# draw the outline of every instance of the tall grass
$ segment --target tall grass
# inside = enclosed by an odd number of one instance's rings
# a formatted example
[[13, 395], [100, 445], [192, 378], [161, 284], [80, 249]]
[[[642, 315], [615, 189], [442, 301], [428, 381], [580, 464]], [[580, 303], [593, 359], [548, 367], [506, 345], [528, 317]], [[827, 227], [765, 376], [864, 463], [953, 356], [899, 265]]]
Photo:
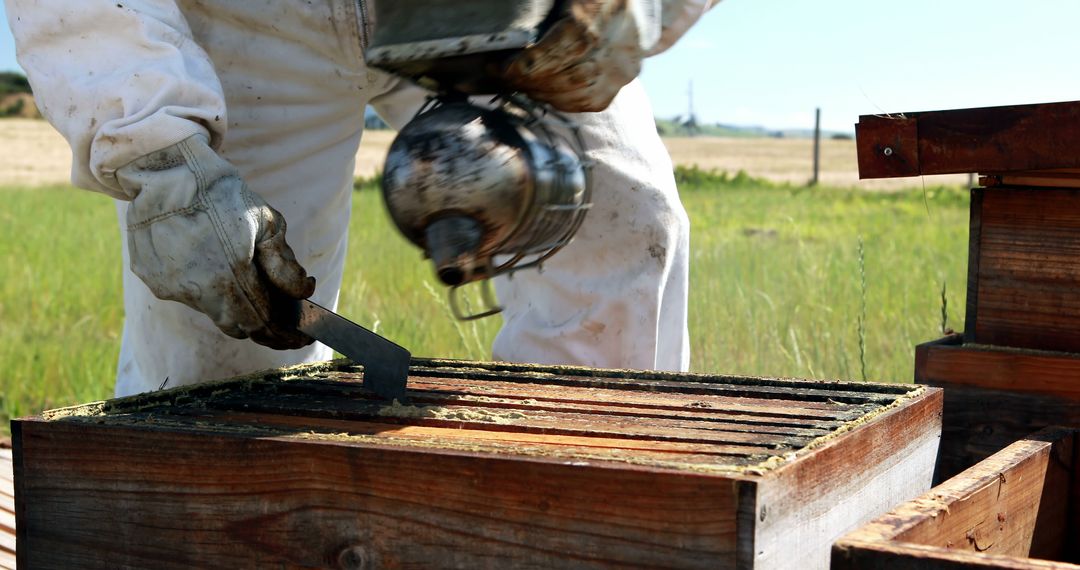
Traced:
[[99, 195], [67, 188], [17, 189], [0, 189], [3, 204], [0, 209], [0, 376], [1, 413], [9, 417], [32, 413], [41, 409], [100, 398], [110, 393], [120, 338], [122, 314], [119, 236], [113, 203]]
[[[967, 192], [941, 188], [884, 194], [838, 189], [775, 186], [740, 174], [733, 175], [683, 168], [678, 175], [692, 225], [691, 312], [692, 368], [699, 371], [818, 378], [860, 379], [863, 363], [869, 380], [910, 381], [914, 344], [940, 336], [943, 303], [963, 307], [967, 226]], [[122, 320], [118, 231], [111, 200], [65, 187], [27, 189], [1, 188], [4, 204], [0, 210], [0, 414], [13, 416], [110, 396]], [[392, 228], [373, 185], [360, 183], [354, 197], [348, 261], [339, 311], [410, 348], [417, 355], [485, 359], [500, 322], [498, 317], [461, 324], [450, 317], [445, 290], [435, 279], [427, 261]], [[859, 235], [863, 241], [864, 288], [860, 282]], [[942, 282], [954, 283], [943, 302]]]
[[[859, 379], [864, 360], [868, 380], [909, 382], [913, 374], [913, 345], [940, 335], [940, 299], [938, 284], [944, 281], [963, 284], [966, 280], [967, 191], [939, 188], [892, 193], [871, 193], [849, 190], [773, 187], [763, 184], [745, 188], [716, 187], [705, 184], [681, 191], [692, 221], [691, 335], [693, 340], [693, 369], [769, 375]], [[964, 287], [954, 287], [948, 296], [952, 306], [964, 306]], [[866, 287], [863, 292], [858, 241], [861, 235]], [[865, 320], [860, 328], [861, 308], [865, 299]], [[865, 359], [859, 357], [860, 343], [865, 347]]]

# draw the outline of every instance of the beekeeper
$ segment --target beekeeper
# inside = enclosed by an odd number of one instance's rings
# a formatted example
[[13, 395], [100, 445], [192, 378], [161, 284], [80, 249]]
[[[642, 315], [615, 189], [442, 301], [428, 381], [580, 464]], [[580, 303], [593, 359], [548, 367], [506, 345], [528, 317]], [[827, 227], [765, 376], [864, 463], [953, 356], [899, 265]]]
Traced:
[[[240, 0], [4, 0], [22, 68], [26, 70], [42, 113], [72, 146], [72, 184], [115, 197], [123, 240], [125, 321], [115, 392], [124, 395], [157, 389], [167, 377], [171, 386], [332, 357], [332, 350], [269, 320], [268, 290], [336, 307], [345, 259], [354, 163], [368, 103], [392, 126], [398, 129], [414, 115], [429, 94], [408, 82], [365, 67], [362, 51], [366, 27], [363, 1], [255, 2]], [[546, 263], [543, 272], [525, 271], [496, 283], [505, 318], [492, 350], [499, 360], [685, 371], [689, 357], [687, 328], [688, 220], [676, 192], [670, 159], [657, 134], [650, 105], [636, 78], [643, 58], [666, 49], [708, 9], [711, 0], [570, 0], [566, 11], [541, 41], [507, 68], [505, 76], [526, 94], [578, 115], [589, 156], [594, 162], [593, 207], [574, 242]]]

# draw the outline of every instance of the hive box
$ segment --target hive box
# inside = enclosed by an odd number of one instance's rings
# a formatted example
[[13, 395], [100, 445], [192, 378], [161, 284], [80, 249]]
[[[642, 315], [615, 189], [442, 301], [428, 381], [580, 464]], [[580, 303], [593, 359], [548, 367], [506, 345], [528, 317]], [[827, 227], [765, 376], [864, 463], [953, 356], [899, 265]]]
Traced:
[[916, 348], [916, 382], [945, 388], [944, 432], [937, 469], [938, 481], [951, 477], [1039, 428], [1051, 425], [1080, 425], [1080, 101], [1056, 103], [863, 116], [856, 127], [859, 168], [861, 178], [882, 178], [953, 173], [979, 173], [979, 187], [971, 190], [966, 299], [963, 337], [948, 337]]
[[361, 371], [340, 361], [65, 409], [13, 422], [19, 566], [32, 568], [443, 567], [476, 568], [551, 567], [826, 568], [830, 547], [837, 537], [929, 488], [940, 432], [941, 390], [908, 385], [838, 383], [416, 360], [411, 371], [408, 403], [385, 404], [372, 399], [360, 386]]
[[839, 541], [834, 549], [832, 566], [835, 570], [946, 569], [973, 568], [1045, 569], [1080, 569], [1080, 544], [1078, 540], [1080, 507], [1078, 492], [1076, 433], [1074, 429], [1054, 427], [1016, 442], [918, 498], [899, 507]]

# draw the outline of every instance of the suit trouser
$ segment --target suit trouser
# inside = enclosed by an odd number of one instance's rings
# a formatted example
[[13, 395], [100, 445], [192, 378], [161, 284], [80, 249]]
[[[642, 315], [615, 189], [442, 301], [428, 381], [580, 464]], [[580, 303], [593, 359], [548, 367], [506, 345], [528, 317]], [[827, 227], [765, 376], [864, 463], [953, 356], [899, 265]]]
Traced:
[[[212, 59], [226, 94], [228, 129], [221, 153], [239, 169], [251, 188], [282, 213], [288, 224], [288, 241], [309, 273], [319, 280], [314, 301], [336, 308], [345, 260], [354, 163], [362, 131], [365, 105], [370, 104], [392, 127], [399, 128], [413, 116], [429, 94], [413, 85], [364, 67], [354, 2], [277, 3], [272, 11], [260, 3], [238, 1], [180, 2], [196, 40]], [[689, 224], [675, 187], [670, 159], [656, 132], [650, 106], [641, 86], [636, 81], [625, 88], [606, 112], [573, 116], [579, 121], [589, 157], [593, 160], [593, 206], [574, 241], [545, 264], [543, 272], [525, 271], [495, 282], [505, 321], [493, 345], [493, 358], [500, 360], [646, 369], [686, 370], [689, 359], [687, 309]], [[332, 351], [318, 343], [296, 351], [277, 351], [221, 334], [208, 318], [179, 303], [158, 300], [130, 270], [124, 235], [124, 286], [125, 320], [116, 387], [117, 396], [157, 389], [168, 376], [170, 387], [303, 362], [330, 359]], [[126, 202], [117, 202], [123, 232]]]

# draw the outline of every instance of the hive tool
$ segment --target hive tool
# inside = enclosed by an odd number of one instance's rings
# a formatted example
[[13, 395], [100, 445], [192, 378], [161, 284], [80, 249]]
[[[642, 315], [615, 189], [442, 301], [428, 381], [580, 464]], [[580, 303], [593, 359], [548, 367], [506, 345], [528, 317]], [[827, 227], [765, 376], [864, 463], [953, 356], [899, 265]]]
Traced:
[[295, 328], [337, 351], [364, 368], [363, 379], [364, 388], [387, 400], [404, 400], [411, 356], [408, 350], [320, 305], [305, 299], [296, 301], [291, 305], [292, 311], [286, 317]]

